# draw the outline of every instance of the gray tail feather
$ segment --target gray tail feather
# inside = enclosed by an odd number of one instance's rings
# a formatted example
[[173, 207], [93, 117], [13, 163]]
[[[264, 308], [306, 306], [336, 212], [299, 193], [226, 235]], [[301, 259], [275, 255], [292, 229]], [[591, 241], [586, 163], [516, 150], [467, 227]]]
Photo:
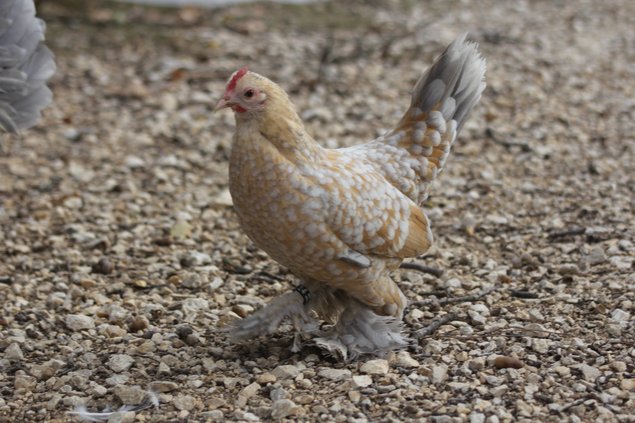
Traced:
[[25, 129], [34, 125], [40, 117], [42, 109], [52, 102], [52, 93], [45, 83], [54, 73], [56, 68], [52, 52], [43, 44], [45, 28], [44, 22], [35, 17], [35, 8], [32, 0], [2, 0], [0, 7], [0, 130], [17, 133], [20, 129]]
[[[451, 43], [428, 71], [420, 78], [415, 87], [411, 105], [420, 109], [424, 112], [428, 112], [434, 109], [447, 110], [444, 114], [445, 120], [455, 119], [459, 130], [462, 126], [469, 112], [479, 100], [486, 86], [484, 79], [486, 68], [486, 61], [478, 52], [476, 43], [466, 41], [467, 33], [464, 33]], [[446, 116], [449, 112], [453, 115]]]

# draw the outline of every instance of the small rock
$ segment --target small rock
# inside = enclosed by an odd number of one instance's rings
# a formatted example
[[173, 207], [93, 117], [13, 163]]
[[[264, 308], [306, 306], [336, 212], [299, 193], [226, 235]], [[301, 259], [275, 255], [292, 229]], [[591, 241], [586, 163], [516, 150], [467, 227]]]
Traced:
[[635, 379], [623, 379], [620, 383], [620, 388], [626, 391], [635, 391]]
[[598, 265], [604, 263], [607, 259], [604, 251], [602, 247], [598, 246], [592, 249], [589, 254], [586, 258], [586, 260], [591, 266]]
[[33, 377], [26, 374], [22, 371], [18, 371], [15, 376], [14, 385], [14, 390], [20, 390], [31, 391], [35, 388], [37, 384], [37, 380]]
[[438, 365], [432, 366], [431, 373], [431, 381], [435, 384], [439, 384], [444, 382], [447, 378], [447, 373], [448, 369], [447, 365], [441, 364], [442, 365]]
[[118, 397], [124, 405], [134, 405], [142, 403], [146, 395], [145, 391], [138, 386], [117, 385], [113, 390], [114, 395]]
[[365, 375], [356, 375], [352, 377], [353, 383], [355, 387], [363, 388], [368, 386], [372, 384], [372, 380], [371, 376]]
[[271, 411], [271, 417], [274, 419], [281, 419], [286, 417], [294, 413], [297, 407], [295, 403], [288, 399], [281, 399], [276, 401], [272, 404]]
[[171, 370], [169, 366], [165, 363], [164, 362], [160, 362], [157, 369], [157, 373], [160, 375], [167, 375], [171, 374]]
[[192, 229], [191, 225], [186, 221], [182, 220], [178, 220], [170, 229], [170, 237], [177, 239], [183, 239], [187, 238], [191, 235]]
[[225, 207], [229, 207], [233, 206], [233, 202], [230, 191], [227, 189], [218, 194], [217, 196], [212, 199], [210, 205], [217, 208]]
[[343, 369], [323, 368], [318, 373], [319, 376], [328, 379], [336, 381], [347, 379], [351, 377], [351, 371], [347, 369]]
[[124, 162], [125, 166], [131, 169], [141, 168], [145, 166], [145, 162], [140, 158], [136, 156], [130, 155], [125, 157]]
[[293, 365], [280, 365], [275, 368], [271, 373], [278, 379], [285, 379], [294, 378], [300, 373], [300, 369]]
[[469, 415], [469, 419], [470, 423], [483, 423], [485, 422], [485, 418], [486, 416], [484, 414], [475, 412], [473, 412]]
[[532, 338], [531, 345], [532, 350], [542, 354], [546, 354], [549, 350], [551, 343], [549, 340], [542, 338]]
[[270, 393], [270, 398], [272, 401], [276, 401], [281, 399], [285, 399], [289, 397], [289, 395], [287, 391], [282, 388], [275, 388], [277, 389], [273, 389]]
[[107, 275], [112, 273], [114, 269], [114, 265], [112, 263], [108, 258], [104, 257], [102, 257], [98, 262], [93, 265], [92, 270], [95, 273]]
[[224, 413], [220, 410], [211, 410], [213, 411], [209, 411], [201, 413], [201, 416], [207, 420], [214, 421], [224, 421]]
[[361, 393], [357, 391], [349, 391], [348, 394], [350, 400], [354, 403], [358, 403], [361, 399]]
[[24, 356], [18, 344], [16, 343], [12, 343], [5, 349], [4, 354], [5, 358], [12, 361], [21, 361], [24, 357]]
[[181, 258], [181, 264], [185, 267], [194, 267], [203, 266], [211, 264], [212, 260], [210, 255], [202, 252], [194, 251], [190, 251]]
[[257, 383], [255, 381], [244, 388], [239, 392], [239, 396], [241, 396], [248, 399], [252, 397], [257, 394], [258, 390], [262, 387]]
[[113, 354], [108, 361], [108, 367], [115, 372], [120, 373], [128, 370], [134, 363], [134, 359], [130, 356], [126, 354]]
[[370, 360], [365, 363], [360, 367], [360, 371], [367, 374], [374, 375], [383, 375], [388, 373], [389, 367], [387, 360], [381, 359], [373, 359], [375, 360]]
[[256, 376], [256, 381], [260, 384], [265, 385], [269, 383], [274, 383], [277, 381], [277, 377], [273, 374], [269, 373], [263, 373]]
[[622, 323], [628, 323], [630, 320], [630, 313], [621, 309], [617, 308], [611, 313], [611, 319], [617, 322]]
[[135, 421], [136, 413], [132, 411], [117, 411], [110, 415], [106, 423], [132, 423]]
[[175, 407], [179, 410], [183, 410], [190, 411], [195, 407], [196, 403], [195, 398], [190, 395], [182, 395], [174, 398], [172, 402]]
[[314, 396], [307, 394], [301, 394], [294, 398], [294, 399], [296, 403], [303, 405], [305, 405], [313, 403], [315, 399]]
[[570, 367], [578, 370], [582, 372], [584, 379], [590, 382], [595, 382], [596, 379], [602, 375], [601, 371], [594, 367], [584, 363], [575, 365]]
[[495, 368], [499, 369], [510, 368], [518, 369], [523, 367], [524, 365], [522, 361], [518, 359], [513, 357], [503, 356], [498, 356], [493, 360], [493, 364]]
[[397, 353], [396, 362], [397, 365], [402, 367], [409, 368], [415, 368], [420, 366], [419, 362], [413, 358], [411, 356], [407, 351], [401, 351]]
[[175, 390], [180, 386], [176, 383], [171, 381], [155, 381], [150, 383], [149, 387], [151, 391], [155, 392], [162, 393], [170, 392]]
[[93, 318], [85, 315], [77, 314], [71, 314], [66, 316], [65, 321], [66, 326], [70, 329], [74, 331], [79, 331], [87, 329], [91, 329], [95, 327]]

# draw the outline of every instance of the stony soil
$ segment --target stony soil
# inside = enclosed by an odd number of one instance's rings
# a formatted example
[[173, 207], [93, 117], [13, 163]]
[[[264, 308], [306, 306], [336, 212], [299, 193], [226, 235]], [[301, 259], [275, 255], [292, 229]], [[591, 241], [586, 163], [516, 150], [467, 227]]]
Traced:
[[[19, 138], [2, 135], [0, 150], [0, 421], [75, 421], [67, 412], [84, 403], [91, 412], [148, 402], [146, 390], [157, 392], [160, 406], [111, 416], [111, 421], [253, 421], [286, 418], [302, 420], [479, 422], [520, 421], [634, 421], [635, 417], [635, 180], [635, 3], [629, 0], [561, 2], [373, 1], [372, 5], [244, 6], [213, 11], [149, 9], [91, 1], [40, 2], [60, 68], [52, 83], [57, 98], [40, 125]], [[488, 61], [488, 90], [467, 124], [426, 207], [435, 229], [436, 247], [419, 263], [445, 270], [441, 278], [406, 269], [395, 276], [410, 299], [422, 302], [408, 309], [404, 331], [416, 339], [411, 348], [383, 359], [341, 363], [311, 348], [292, 354], [288, 330], [244, 345], [230, 345], [219, 328], [288, 289], [294, 278], [252, 245], [241, 232], [227, 192], [227, 163], [233, 128], [231, 113], [210, 113], [231, 71], [245, 64], [277, 81], [289, 91], [315, 137], [330, 148], [365, 141], [390, 128], [409, 102], [408, 91], [420, 73], [450, 40], [465, 30], [479, 43]], [[415, 333], [451, 312], [453, 317], [423, 338]], [[484, 292], [481, 299], [456, 298]]]

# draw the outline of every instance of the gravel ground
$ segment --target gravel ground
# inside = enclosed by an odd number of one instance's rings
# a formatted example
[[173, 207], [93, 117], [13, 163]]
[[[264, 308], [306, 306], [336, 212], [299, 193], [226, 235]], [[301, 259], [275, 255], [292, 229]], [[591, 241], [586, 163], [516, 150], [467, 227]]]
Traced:
[[[111, 415], [111, 421], [253, 421], [285, 418], [344, 422], [428, 420], [437, 422], [580, 421], [626, 422], [635, 420], [635, 201], [635, 1], [567, 2], [372, 1], [372, 5], [244, 6], [213, 11], [152, 9], [92, 1], [41, 2], [60, 70], [52, 82], [57, 100], [39, 127], [18, 138], [2, 135], [0, 150], [0, 419], [18, 421], [75, 421], [67, 412], [84, 403], [90, 411], [149, 402], [147, 390], [158, 393], [159, 407]], [[288, 289], [293, 277], [250, 243], [239, 228], [227, 189], [227, 163], [234, 123], [230, 113], [210, 113], [230, 73], [244, 63], [287, 88], [317, 140], [333, 148], [368, 140], [393, 125], [409, 101], [408, 90], [429, 62], [461, 31], [469, 31], [488, 59], [488, 89], [468, 122], [427, 205], [437, 243], [429, 255], [414, 262], [443, 269], [441, 278], [406, 269], [395, 275], [407, 296], [420, 302], [408, 309], [404, 331], [417, 340], [410, 349], [387, 357], [342, 364], [312, 348], [292, 354], [288, 331], [244, 345], [230, 345], [219, 329]], [[443, 324], [423, 335], [420, 331], [436, 321]]]

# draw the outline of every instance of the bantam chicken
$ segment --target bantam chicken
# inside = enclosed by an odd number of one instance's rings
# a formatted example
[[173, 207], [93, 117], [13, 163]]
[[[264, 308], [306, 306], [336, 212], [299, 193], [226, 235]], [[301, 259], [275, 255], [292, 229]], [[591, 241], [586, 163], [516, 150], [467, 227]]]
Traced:
[[[232, 75], [215, 109], [230, 108], [235, 112], [236, 128], [230, 162], [230, 191], [242, 228], [252, 241], [301, 280], [301, 286], [277, 298], [251, 316], [237, 323], [232, 332], [234, 339], [248, 339], [273, 332], [285, 317], [290, 318], [298, 333], [314, 333], [316, 344], [347, 360], [364, 353], [378, 355], [408, 344], [401, 332], [402, 315], [408, 301], [390, 275], [405, 258], [419, 256], [429, 249], [433, 240], [429, 221], [421, 207], [431, 183], [443, 168], [453, 142], [484, 89], [485, 61], [477, 51], [477, 44], [466, 42], [464, 34], [453, 42], [416, 84], [409, 108], [393, 130], [368, 143], [348, 148], [324, 149], [309, 135], [288, 96], [276, 83], [243, 67]], [[331, 324], [328, 330], [318, 330], [318, 318]]]
[[56, 68], [53, 55], [49, 49], [43, 44], [45, 25], [43, 21], [35, 17], [35, 9], [33, 0], [0, 0], [0, 131], [11, 132], [17, 132], [35, 125], [41, 114], [41, 110], [51, 102], [52, 94], [46, 84], [47, 80], [54, 74]]

